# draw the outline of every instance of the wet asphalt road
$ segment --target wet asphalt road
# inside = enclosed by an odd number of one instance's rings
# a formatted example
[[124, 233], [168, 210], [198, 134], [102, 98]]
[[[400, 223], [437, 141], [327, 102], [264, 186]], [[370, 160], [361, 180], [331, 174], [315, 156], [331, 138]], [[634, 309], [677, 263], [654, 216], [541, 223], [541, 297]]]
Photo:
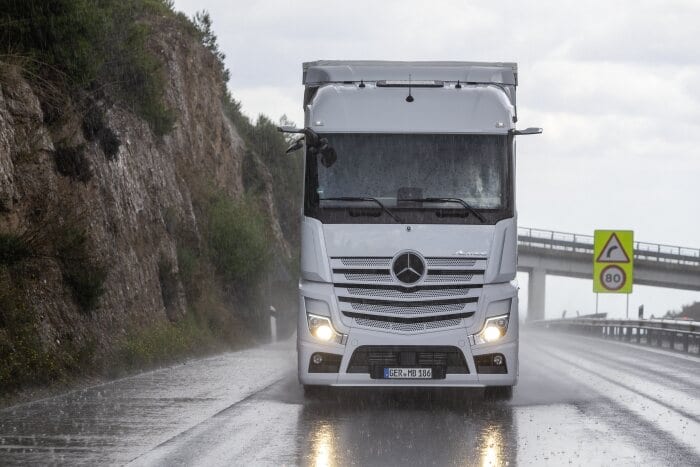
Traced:
[[522, 332], [520, 380], [511, 402], [484, 401], [481, 390], [339, 390], [319, 400], [306, 401], [296, 380], [293, 342], [288, 342], [196, 361], [0, 411], [0, 465], [31, 464], [241, 465], [700, 465], [700, 358], [571, 335]]

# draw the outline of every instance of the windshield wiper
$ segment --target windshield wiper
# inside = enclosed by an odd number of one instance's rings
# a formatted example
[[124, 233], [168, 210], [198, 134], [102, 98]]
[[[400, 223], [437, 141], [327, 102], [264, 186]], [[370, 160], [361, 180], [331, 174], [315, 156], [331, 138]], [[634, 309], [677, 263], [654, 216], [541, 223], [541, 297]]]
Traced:
[[403, 221], [393, 213], [380, 201], [376, 198], [372, 197], [335, 197], [331, 198], [319, 198], [319, 201], [346, 201], [353, 202], [368, 201], [376, 203], [380, 208], [397, 222], [399, 223], [403, 223]]
[[474, 208], [461, 198], [449, 198], [432, 197], [428, 198], [401, 198], [400, 201], [425, 202], [447, 202], [458, 203], [462, 205], [467, 211], [471, 213], [476, 217], [483, 223], [485, 222], [485, 218]]

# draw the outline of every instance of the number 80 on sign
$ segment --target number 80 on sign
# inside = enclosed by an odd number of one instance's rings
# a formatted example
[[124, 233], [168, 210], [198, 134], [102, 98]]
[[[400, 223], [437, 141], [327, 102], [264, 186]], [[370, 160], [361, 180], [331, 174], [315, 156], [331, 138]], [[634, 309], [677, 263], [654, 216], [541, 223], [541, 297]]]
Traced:
[[600, 274], [600, 281], [603, 287], [610, 291], [618, 291], [626, 284], [626, 273], [621, 267], [614, 265], [610, 265], [603, 269]]

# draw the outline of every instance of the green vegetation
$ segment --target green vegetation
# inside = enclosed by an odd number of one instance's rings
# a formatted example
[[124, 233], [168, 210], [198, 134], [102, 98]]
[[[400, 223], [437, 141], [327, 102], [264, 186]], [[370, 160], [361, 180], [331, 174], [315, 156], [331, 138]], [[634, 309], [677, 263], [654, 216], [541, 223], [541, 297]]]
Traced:
[[[94, 94], [105, 88], [112, 88], [124, 104], [146, 120], [157, 135], [164, 135], [172, 129], [175, 119], [174, 113], [163, 103], [164, 79], [161, 61], [148, 49], [148, 40], [151, 28], [147, 18], [165, 14], [177, 16], [172, 10], [172, 2], [164, 0], [0, 0], [0, 52], [5, 58], [20, 61], [28, 76], [38, 81], [52, 83], [76, 96], [88, 89]], [[63, 110], [47, 96], [42, 104], [49, 121]]]
[[60, 365], [55, 355], [45, 349], [38, 333], [38, 324], [34, 316], [24, 302], [21, 289], [12, 285], [8, 279], [2, 278], [0, 282], [0, 393], [28, 383], [47, 383], [60, 375]]
[[118, 354], [120, 365], [126, 368], [137, 368], [148, 367], [169, 362], [179, 357], [201, 354], [214, 349], [212, 331], [193, 317], [189, 316], [176, 323], [162, 322], [131, 332], [120, 342]]
[[55, 341], [55, 347], [51, 348], [41, 338], [39, 318], [28, 304], [26, 291], [21, 280], [17, 281], [13, 276], [19, 276], [18, 271], [0, 267], [0, 395], [26, 385], [44, 384], [65, 379], [68, 375], [85, 371], [90, 365], [95, 348], [94, 341], [76, 340], [72, 334], [63, 335]]
[[213, 202], [209, 210], [208, 241], [210, 252], [210, 259], [225, 280], [247, 284], [254, 284], [264, 273], [270, 259], [270, 240], [268, 222], [255, 203], [247, 199], [232, 201], [225, 197], [221, 196]]
[[[277, 124], [264, 115], [259, 115], [254, 125], [242, 112], [240, 102], [236, 101], [225, 86], [230, 74], [224, 65], [225, 54], [220, 50], [209, 13], [201, 10], [192, 20], [199, 33], [201, 42], [218, 60], [222, 76], [223, 91], [222, 96], [225, 114], [238, 130], [246, 144], [247, 150], [244, 161], [244, 181], [247, 192], [260, 196], [263, 185], [260, 173], [256, 166], [256, 158], [268, 168], [273, 178], [273, 197], [276, 209], [276, 214], [282, 229], [291, 245], [298, 245], [300, 239], [298, 214], [300, 207], [303, 170], [303, 160], [300, 152], [288, 156], [285, 152], [290, 142], [283, 134], [277, 131]], [[282, 115], [280, 123], [286, 125], [294, 124]]]
[[107, 274], [107, 269], [97, 261], [90, 252], [87, 236], [84, 231], [75, 227], [68, 227], [60, 230], [56, 239], [56, 247], [57, 257], [60, 263], [64, 279], [72, 291], [74, 299], [84, 313], [90, 313], [95, 309], [104, 291], [104, 284]]
[[213, 31], [213, 22], [209, 13], [205, 10], [197, 12], [192, 19], [193, 24], [198, 32], [202, 44], [212, 53], [219, 63], [222, 74], [222, 78], [224, 83], [228, 82], [230, 78], [230, 74], [229, 70], [225, 68], [224, 62], [226, 55], [220, 50], [217, 37]]

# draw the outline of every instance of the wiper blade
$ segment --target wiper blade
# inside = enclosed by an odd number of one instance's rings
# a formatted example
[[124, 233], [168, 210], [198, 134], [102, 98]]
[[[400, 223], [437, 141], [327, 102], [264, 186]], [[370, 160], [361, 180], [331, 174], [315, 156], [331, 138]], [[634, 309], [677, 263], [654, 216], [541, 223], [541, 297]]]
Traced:
[[380, 208], [397, 222], [399, 223], [403, 223], [403, 221], [393, 213], [380, 201], [376, 198], [372, 197], [334, 197], [330, 198], [319, 198], [319, 201], [342, 201], [355, 202], [368, 201], [376, 203]]
[[401, 198], [400, 201], [427, 202], [449, 202], [461, 204], [467, 211], [471, 213], [476, 217], [483, 223], [485, 222], [485, 218], [474, 208], [461, 198], [451, 198], [432, 197], [428, 198], [412, 198], [408, 199], [404, 198]]

